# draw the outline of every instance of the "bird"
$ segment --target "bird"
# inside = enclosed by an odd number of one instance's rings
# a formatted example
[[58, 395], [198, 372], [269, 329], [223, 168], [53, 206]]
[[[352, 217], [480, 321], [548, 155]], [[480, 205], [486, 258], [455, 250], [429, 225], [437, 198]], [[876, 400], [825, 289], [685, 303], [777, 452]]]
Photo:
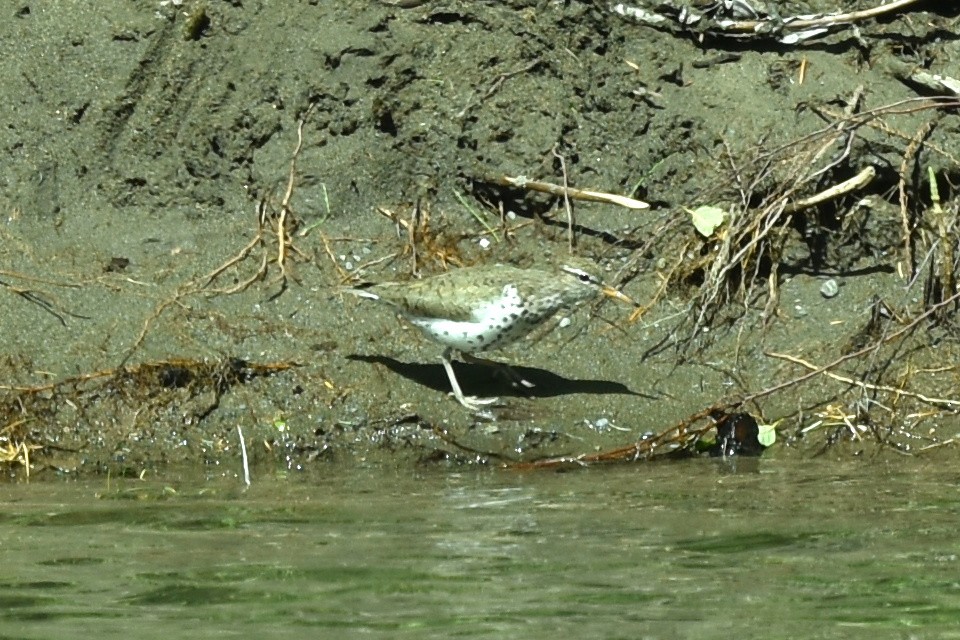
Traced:
[[463, 267], [417, 280], [379, 283], [362, 288], [350, 288], [347, 292], [388, 305], [421, 331], [427, 338], [445, 347], [441, 359], [456, 400], [469, 410], [478, 411], [497, 402], [499, 398], [480, 398], [464, 394], [453, 370], [452, 361], [455, 351], [465, 361], [502, 367], [518, 382], [528, 387], [533, 386], [504, 365], [473, 356], [473, 353], [500, 348], [523, 337], [564, 308], [572, 308], [602, 294], [635, 305], [631, 299], [617, 289], [605, 285], [596, 274], [596, 267], [578, 259], [567, 261], [551, 269], [523, 268], [507, 264], [492, 264]]

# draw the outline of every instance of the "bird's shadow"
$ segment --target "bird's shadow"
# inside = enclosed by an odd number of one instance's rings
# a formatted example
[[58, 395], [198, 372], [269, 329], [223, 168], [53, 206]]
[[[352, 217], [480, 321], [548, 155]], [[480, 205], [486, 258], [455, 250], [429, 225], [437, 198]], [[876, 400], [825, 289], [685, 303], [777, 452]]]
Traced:
[[[513, 371], [535, 386], [528, 388], [513, 384], [494, 368], [480, 364], [453, 362], [453, 368], [466, 395], [492, 395], [522, 397], [553, 397], [574, 394], [616, 394], [637, 396], [653, 399], [650, 395], [633, 391], [623, 384], [615, 381], [591, 379], [572, 379], [563, 377], [544, 369], [518, 366], [510, 366]], [[348, 360], [382, 365], [397, 374], [439, 392], [449, 392], [451, 387], [442, 364], [405, 363], [386, 356], [354, 354], [347, 356]]]

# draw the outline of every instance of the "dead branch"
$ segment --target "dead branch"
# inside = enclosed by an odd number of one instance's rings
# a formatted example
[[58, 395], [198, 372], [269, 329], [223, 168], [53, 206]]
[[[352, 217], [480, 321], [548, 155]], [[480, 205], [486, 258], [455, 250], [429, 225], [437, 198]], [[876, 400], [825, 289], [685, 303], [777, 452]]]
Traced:
[[872, 166], [868, 166], [852, 178], [837, 184], [821, 192], [809, 197], [801, 199], [787, 205], [784, 209], [784, 213], [792, 213], [819, 205], [868, 186], [876, 175], [876, 171]]
[[864, 389], [889, 393], [895, 396], [912, 397], [926, 403], [935, 405], [960, 406], [960, 400], [930, 397], [924, 394], [888, 386], [869, 383], [859, 379], [834, 373], [828, 370], [796, 356], [771, 352], [766, 352], [768, 356], [785, 360], [802, 366], [813, 371], [817, 371], [825, 376], [848, 385], [855, 386]]
[[530, 180], [523, 176], [514, 177], [505, 176], [486, 179], [487, 181], [504, 186], [510, 186], [579, 200], [614, 204], [636, 210], [650, 208], [648, 203], [624, 196], [591, 190], [586, 190], [556, 185], [540, 181]]
[[909, 143], [904, 153], [899, 169], [898, 189], [902, 231], [903, 231], [903, 246], [909, 279], [913, 279], [916, 272], [915, 268], [913, 250], [915, 240], [914, 236], [915, 224], [911, 217], [907, 189], [911, 167], [914, 163], [918, 152], [924, 140], [928, 137], [936, 123], [937, 119], [931, 119], [920, 127]]
[[660, 3], [655, 11], [623, 3], [617, 3], [610, 8], [613, 12], [650, 26], [683, 32], [691, 32], [744, 39], [764, 39], [773, 38], [782, 43], [792, 45], [824, 35], [839, 28], [852, 26], [859, 22], [906, 9], [920, 0], [897, 0], [868, 9], [858, 11], [825, 13], [812, 16], [801, 15], [785, 17], [759, 12], [744, 0], [735, 2], [711, 4], [711, 11], [699, 13], [688, 8], [687, 4]]
[[[718, 414], [731, 414], [758, 400], [804, 383], [818, 376], [832, 374], [831, 370], [847, 362], [861, 358], [876, 351], [884, 345], [902, 338], [910, 333], [922, 322], [931, 318], [941, 309], [960, 300], [960, 293], [956, 293], [948, 299], [925, 310], [903, 327], [854, 352], [846, 354], [825, 365], [815, 366], [793, 357], [789, 359], [809, 368], [807, 372], [758, 391], [724, 400], [690, 415], [677, 423], [648, 438], [610, 450], [573, 456], [564, 456], [528, 462], [505, 462], [505, 466], [518, 469], [549, 468], [568, 466], [585, 466], [593, 464], [634, 462], [693, 448], [699, 440], [716, 427], [712, 422], [696, 426]], [[951, 407], [960, 406], [960, 400], [932, 398], [922, 394], [880, 385], [875, 385], [850, 379], [859, 388], [874, 388], [905, 397], [912, 397], [931, 404]], [[772, 357], [785, 358], [782, 354], [768, 354]], [[844, 380], [843, 376], [833, 374], [837, 380]]]

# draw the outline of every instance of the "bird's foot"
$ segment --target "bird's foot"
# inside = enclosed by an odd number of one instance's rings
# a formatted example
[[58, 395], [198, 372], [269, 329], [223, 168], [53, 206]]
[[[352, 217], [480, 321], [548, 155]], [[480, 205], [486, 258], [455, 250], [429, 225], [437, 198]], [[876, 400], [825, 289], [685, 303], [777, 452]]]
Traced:
[[453, 369], [451, 359], [452, 349], [448, 348], [444, 352], [442, 356], [442, 362], [447, 374], [452, 389], [452, 393], [461, 405], [470, 410], [476, 412], [484, 411], [486, 407], [500, 402], [498, 398], [479, 398], [475, 396], [468, 396], [464, 395], [458, 382]]
[[462, 406], [472, 411], [484, 411], [486, 408], [499, 403], [499, 398], [481, 398], [474, 396], [466, 396], [461, 393], [451, 392], [451, 396], [452, 394]]
[[536, 386], [534, 383], [527, 380], [513, 368], [505, 364], [500, 364], [498, 370], [514, 385], [529, 389]]

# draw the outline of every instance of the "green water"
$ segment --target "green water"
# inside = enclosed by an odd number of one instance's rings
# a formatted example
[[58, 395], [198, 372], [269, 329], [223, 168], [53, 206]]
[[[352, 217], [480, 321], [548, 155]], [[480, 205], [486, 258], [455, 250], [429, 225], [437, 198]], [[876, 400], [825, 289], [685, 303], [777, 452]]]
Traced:
[[438, 468], [396, 471], [326, 468], [311, 475], [265, 478], [255, 473], [253, 486], [244, 492], [235, 478], [170, 477], [160, 481], [39, 482], [0, 486], [0, 638], [305, 638], [743, 638], [960, 637], [960, 496], [955, 465], [866, 461], [851, 463], [761, 461], [754, 472], [698, 461], [557, 473], [526, 473]]

